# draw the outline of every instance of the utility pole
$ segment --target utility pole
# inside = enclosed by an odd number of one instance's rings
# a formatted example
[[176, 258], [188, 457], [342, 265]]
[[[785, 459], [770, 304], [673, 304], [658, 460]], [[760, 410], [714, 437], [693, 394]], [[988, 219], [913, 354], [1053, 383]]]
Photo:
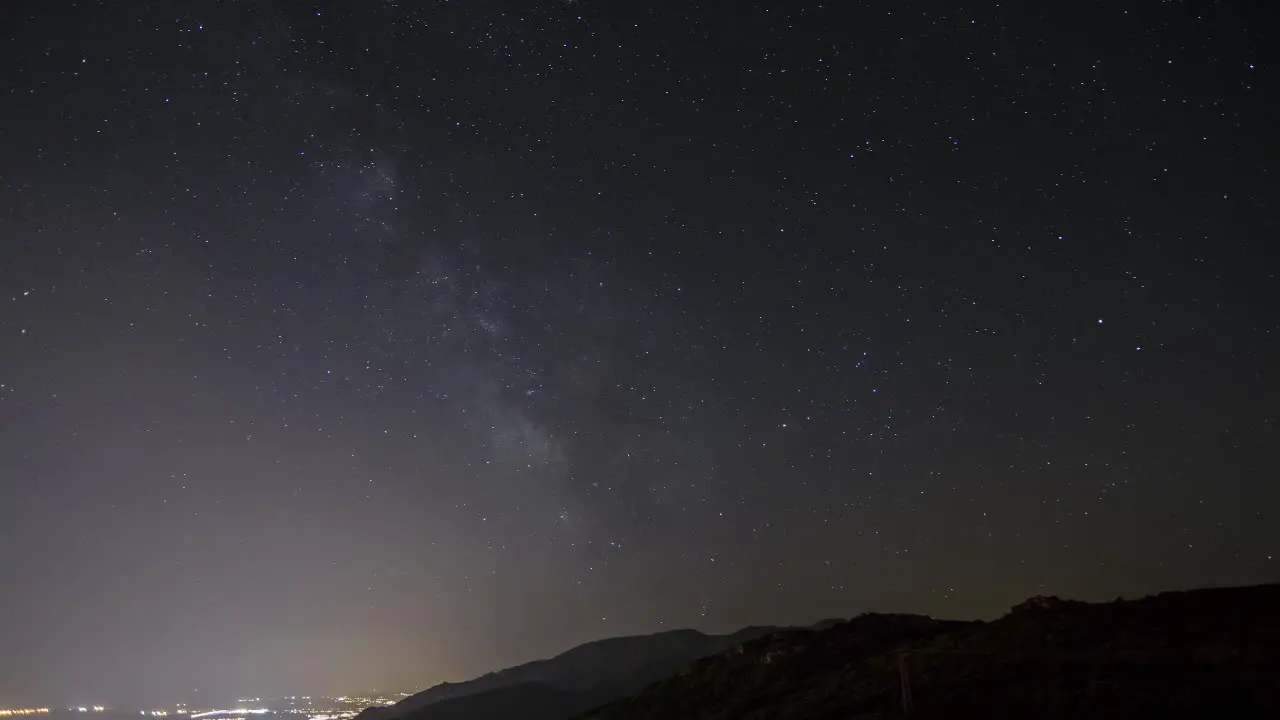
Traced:
[[913, 702], [907, 665], [906, 660], [906, 652], [900, 652], [898, 655], [898, 669], [900, 680], [902, 711], [904, 715], [910, 715], [913, 708]]

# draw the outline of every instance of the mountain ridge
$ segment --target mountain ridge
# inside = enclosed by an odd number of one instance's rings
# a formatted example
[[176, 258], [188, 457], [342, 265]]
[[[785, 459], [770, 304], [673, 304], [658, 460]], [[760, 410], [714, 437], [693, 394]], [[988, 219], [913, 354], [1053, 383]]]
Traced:
[[[675, 672], [694, 660], [716, 653], [740, 643], [782, 629], [774, 626], [748, 626], [732, 633], [713, 635], [690, 629], [677, 629], [648, 634], [604, 638], [577, 645], [556, 655], [487, 673], [471, 680], [438, 684], [401, 700], [393, 705], [367, 708], [356, 716], [356, 720], [400, 720], [417, 714], [442, 702], [461, 699], [516, 686], [525, 686], [525, 693], [550, 701], [555, 695], [530, 689], [540, 685], [551, 691], [602, 698], [602, 702], [642, 689], [645, 685]], [[571, 704], [558, 698], [552, 704]]]
[[935, 717], [1163, 717], [1191, 710], [1206, 717], [1254, 715], [1280, 709], [1280, 686], [1269, 680], [1280, 676], [1280, 584], [1165, 592], [1136, 599], [1094, 603], [1039, 596], [1026, 599], [995, 620], [948, 620], [904, 613], [867, 613], [847, 620], [829, 619], [804, 627], [750, 627], [723, 636], [683, 630], [591, 641], [548, 658], [489, 673], [468, 682], [436, 685], [391, 707], [367, 709], [359, 720], [570, 720], [659, 720], [692, 716], [703, 720], [880, 717], [894, 716]]
[[701, 661], [641, 692], [580, 714], [575, 720], [652, 720], [692, 716], [703, 720], [880, 717], [909, 715], [920, 718], [1225, 717], [1277, 716], [1280, 705], [1280, 591], [1280, 584], [1165, 592], [1138, 599], [1093, 603], [1045, 597], [1030, 598], [993, 621], [938, 621], [922, 616], [867, 614], [823, 631], [781, 631]]

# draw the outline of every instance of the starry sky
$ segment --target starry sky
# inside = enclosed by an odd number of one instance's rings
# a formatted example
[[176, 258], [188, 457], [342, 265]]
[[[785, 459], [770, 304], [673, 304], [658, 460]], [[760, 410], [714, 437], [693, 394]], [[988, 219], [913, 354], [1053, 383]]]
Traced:
[[420, 688], [552, 654], [593, 638], [685, 627], [716, 631], [885, 610], [987, 618], [1036, 593], [1103, 599], [1176, 588], [1280, 579], [1277, 269], [1277, 69], [1269, 3], [643, 3], [582, 0], [411, 2], [79, 2], [5, 2], [0, 22], [0, 705], [192, 701], [254, 694]]

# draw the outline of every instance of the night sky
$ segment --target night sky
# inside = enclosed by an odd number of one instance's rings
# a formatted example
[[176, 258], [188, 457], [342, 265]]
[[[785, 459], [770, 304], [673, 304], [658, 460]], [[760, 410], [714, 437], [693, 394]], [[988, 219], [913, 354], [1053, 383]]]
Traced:
[[16, 2], [0, 8], [0, 705], [221, 700], [251, 694], [417, 689], [552, 654], [594, 638], [691, 626], [708, 631], [889, 610], [988, 618], [1037, 593], [1092, 599], [1280, 579], [1280, 320], [1276, 314], [1280, 128], [1272, 2], [858, 3], [407, 2], [185, 2]]

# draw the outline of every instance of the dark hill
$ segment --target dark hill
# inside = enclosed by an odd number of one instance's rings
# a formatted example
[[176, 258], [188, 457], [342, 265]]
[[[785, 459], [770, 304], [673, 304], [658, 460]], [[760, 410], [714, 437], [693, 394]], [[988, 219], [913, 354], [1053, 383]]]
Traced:
[[598, 704], [602, 698], [596, 694], [558, 690], [542, 684], [524, 683], [494, 689], [474, 694], [441, 700], [416, 711], [412, 717], [433, 720], [470, 720], [478, 718], [519, 718], [523, 720], [560, 720], [581, 712]]
[[721, 654], [698, 661], [675, 676], [652, 686], [644, 692], [587, 714], [588, 719], [611, 720], [639, 718], [737, 718], [773, 716], [759, 713], [785, 708], [789, 717], [811, 717], [828, 696], [842, 696], [853, 679], [847, 669], [898, 647], [962, 629], [969, 624], [956, 621], [940, 621], [919, 615], [866, 615], [819, 630], [788, 630], [760, 638]]
[[704, 660], [641, 693], [582, 715], [583, 720], [654, 720], [669, 718], [835, 718], [900, 716], [909, 704], [912, 718], [1038, 718], [1277, 717], [1280, 700], [1280, 585], [1166, 593], [1134, 601], [1087, 603], [1037, 597], [1014, 608], [1008, 615], [989, 623], [942, 622], [916, 616], [866, 615], [822, 631], [783, 631]]
[[[443, 683], [409, 697], [389, 707], [368, 708], [356, 720], [432, 720], [451, 717], [483, 717], [488, 718], [527, 717], [535, 709], [545, 718], [564, 718], [574, 713], [636, 692], [653, 682], [674, 674], [695, 660], [718, 653], [743, 642], [777, 630], [771, 627], [750, 627], [729, 635], [708, 635], [692, 630], [677, 630], [651, 635], [604, 639], [575, 647], [553, 658], [531, 662], [460, 683]], [[515, 698], [524, 698], [511, 704], [521, 712], [506, 714], [499, 709]], [[509, 690], [493, 697], [488, 696], [498, 690]], [[569, 709], [556, 715], [557, 708]]]

